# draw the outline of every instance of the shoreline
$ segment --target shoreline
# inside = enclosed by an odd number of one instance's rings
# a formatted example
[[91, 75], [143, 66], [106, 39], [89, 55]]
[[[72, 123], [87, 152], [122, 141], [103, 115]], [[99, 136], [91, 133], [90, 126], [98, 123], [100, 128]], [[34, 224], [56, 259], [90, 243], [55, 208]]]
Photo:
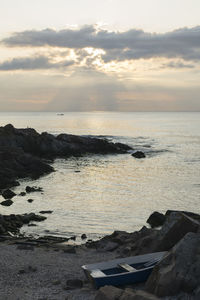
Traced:
[[[109, 235], [97, 241], [91, 241], [81, 245], [69, 245], [63, 240], [58, 238], [46, 237], [35, 239], [26, 237], [4, 236], [4, 241], [2, 234], [0, 241], [1, 253], [0, 262], [1, 268], [0, 287], [0, 299], [11, 300], [17, 299], [24, 300], [35, 300], [46, 299], [51, 300], [55, 299], [59, 300], [68, 299], [81, 299], [90, 300], [107, 299], [106, 293], [116, 293], [116, 288], [112, 287], [94, 290], [84, 276], [81, 266], [85, 264], [109, 260], [114, 258], [131, 256], [164, 250], [168, 251], [168, 257], [175, 255], [176, 258], [172, 265], [176, 265], [176, 261], [183, 259], [185, 254], [180, 251], [176, 252], [177, 247], [181, 247], [181, 242], [189, 253], [191, 245], [191, 238], [195, 238], [196, 244], [200, 245], [200, 215], [188, 212], [172, 211], [168, 211], [165, 215], [158, 213], [153, 213], [149, 219], [151, 224], [154, 228], [148, 228], [144, 226], [138, 231], [129, 233], [122, 231], [116, 231]], [[153, 284], [148, 287], [148, 282], [153, 279], [149, 278], [147, 283], [121, 287], [117, 288], [121, 294], [130, 293], [136, 297], [140, 293], [146, 293], [146, 299], [155, 299], [150, 297], [156, 297], [165, 299], [178, 299], [173, 296], [183, 295], [181, 299], [188, 299], [186, 297], [192, 297], [189, 299], [194, 299], [200, 279], [194, 283], [193, 289], [185, 291], [183, 287], [178, 285], [178, 276], [173, 280], [173, 272], [171, 275], [171, 281], [166, 280], [166, 284], [165, 288], [159, 289], [159, 280], [156, 281], [156, 286], [152, 290]], [[171, 286], [177, 285], [178, 289], [170, 295], [171, 291]], [[182, 266], [177, 263], [178, 272], [182, 273], [182, 269], [187, 266]], [[155, 270], [159, 273], [159, 268], [155, 267], [151, 276], [158, 276], [154, 274]], [[200, 258], [198, 252], [195, 258], [195, 264]], [[186, 279], [186, 285], [194, 278]], [[162, 260], [158, 265], [162, 268]], [[194, 275], [189, 269], [190, 276]], [[116, 299], [110, 296], [109, 300]], [[168, 266], [173, 262], [168, 261]], [[200, 268], [200, 264], [196, 267]], [[194, 254], [195, 245], [193, 251]]]

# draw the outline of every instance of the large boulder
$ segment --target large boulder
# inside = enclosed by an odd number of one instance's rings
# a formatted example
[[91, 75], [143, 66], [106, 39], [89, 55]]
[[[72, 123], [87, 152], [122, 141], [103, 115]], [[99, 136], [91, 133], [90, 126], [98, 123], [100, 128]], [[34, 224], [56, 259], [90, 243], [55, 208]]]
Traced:
[[156, 211], [152, 213], [149, 217], [147, 221], [147, 223], [149, 223], [150, 224], [152, 228], [158, 227], [163, 225], [166, 219], [166, 216], [163, 214]]
[[200, 284], [200, 233], [194, 233], [190, 232], [185, 235], [177, 245], [173, 247], [169, 253], [154, 267], [153, 271], [147, 281], [146, 286], [146, 290], [151, 293], [155, 294], [160, 297], [175, 295], [181, 292], [192, 293]]
[[113, 286], [103, 286], [105, 287], [101, 287], [98, 292], [95, 298], [95, 300], [116, 300], [120, 299], [121, 294], [122, 296], [123, 290]]
[[174, 212], [170, 214], [159, 232], [154, 251], [163, 251], [171, 249], [174, 245], [178, 242], [189, 232], [197, 232], [200, 227], [200, 223], [192, 218], [180, 212]]

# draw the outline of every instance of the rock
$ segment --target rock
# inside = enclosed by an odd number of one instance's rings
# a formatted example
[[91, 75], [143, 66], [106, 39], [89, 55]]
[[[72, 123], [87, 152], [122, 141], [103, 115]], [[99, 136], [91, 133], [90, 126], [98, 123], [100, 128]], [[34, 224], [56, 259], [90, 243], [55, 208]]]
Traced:
[[134, 290], [134, 291], [129, 289], [125, 289], [125, 290], [122, 295], [119, 299], [120, 300], [158, 300], [159, 298], [152, 294], [145, 292], [147, 291], [139, 290]]
[[29, 250], [33, 251], [34, 249], [34, 247], [30, 245], [26, 245], [20, 244], [22, 245], [18, 245], [17, 248], [19, 250]]
[[68, 246], [67, 248], [63, 249], [63, 252], [66, 253], [72, 254], [76, 254], [76, 248], [72, 246]]
[[67, 279], [66, 286], [63, 288], [67, 290], [74, 289], [79, 289], [83, 287], [83, 281], [79, 279], [69, 279], [68, 281]]
[[11, 200], [4, 200], [6, 201], [2, 201], [0, 204], [4, 206], [9, 206], [13, 204], [13, 201]]
[[45, 132], [41, 134], [30, 128], [22, 129], [16, 129], [10, 124], [0, 128], [0, 190], [14, 186], [17, 184], [16, 179], [28, 177], [35, 179], [43, 175], [55, 171], [49, 164], [53, 159], [61, 157], [79, 156], [88, 153], [105, 154], [126, 153], [132, 148], [120, 143], [116, 144], [103, 139], [90, 137], [77, 136], [68, 134], [61, 134], [57, 136], [52, 135]]
[[166, 219], [166, 216], [156, 211], [152, 213], [149, 217], [147, 221], [147, 223], [149, 223], [150, 224], [152, 228], [162, 226], [164, 223]]
[[178, 212], [175, 212], [170, 214], [162, 227], [159, 233], [159, 236], [157, 242], [157, 246], [155, 250], [159, 251], [163, 251], [171, 249], [173, 246], [183, 238], [186, 233], [191, 232], [197, 232], [200, 227], [200, 223], [197, 221], [189, 217], [182, 213]]
[[105, 287], [101, 287], [98, 292], [95, 298], [95, 300], [115, 300], [120, 299], [121, 294], [122, 296], [123, 290], [113, 286], [103, 286]]
[[141, 151], [137, 151], [133, 153], [132, 152], [132, 156], [139, 159], [141, 158], [145, 158], [147, 156]]
[[31, 203], [35, 200], [31, 199], [26, 200], [30, 203]]
[[76, 235], [72, 236], [68, 239], [75, 241], [76, 240], [76, 236], [74, 236]]
[[165, 216], [167, 216], [167, 217], [172, 213], [182, 213], [200, 222], [200, 215], [192, 212], [184, 211], [171, 210], [167, 210]]
[[38, 213], [45, 214], [50, 214], [54, 211], [50, 210], [45, 210], [47, 211], [41, 211]]
[[81, 237], [82, 240], [87, 239], [87, 235], [86, 234], [82, 234]]
[[200, 233], [195, 233], [189, 232], [184, 236], [178, 244], [174, 246], [172, 250], [156, 265], [147, 281], [146, 286], [146, 290], [161, 297], [176, 295], [180, 292], [192, 293], [196, 288], [200, 286]]
[[2, 196], [6, 199], [11, 199], [15, 196], [17, 195], [12, 191], [10, 189], [6, 189], [8, 190], [4, 190], [2, 193]]
[[32, 187], [28, 186], [27, 185], [25, 189], [27, 193], [36, 192], [40, 192], [44, 190], [40, 187], [36, 187], [34, 186]]
[[54, 280], [52, 283], [52, 285], [57, 285], [61, 284], [61, 281], [59, 280]]
[[25, 196], [26, 194], [26, 192], [22, 192], [18, 195], [21, 196]]

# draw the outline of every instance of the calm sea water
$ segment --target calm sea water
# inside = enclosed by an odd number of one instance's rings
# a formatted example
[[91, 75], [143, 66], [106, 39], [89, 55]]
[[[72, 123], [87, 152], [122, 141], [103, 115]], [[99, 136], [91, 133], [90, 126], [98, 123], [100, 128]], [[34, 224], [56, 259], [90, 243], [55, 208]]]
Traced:
[[[22, 229], [30, 234], [50, 234], [63, 236], [80, 235], [85, 232], [91, 239], [110, 233], [114, 230], [134, 231], [142, 227], [151, 213], [156, 210], [162, 212], [171, 209], [189, 210], [200, 214], [200, 113], [117, 113], [104, 112], [100, 113], [66, 113], [62, 116], [52, 113], [0, 113], [0, 126], [11, 123], [16, 127], [32, 127], [41, 132], [46, 131], [53, 134], [64, 133], [87, 135], [106, 136], [109, 140], [128, 144], [134, 148], [146, 152], [147, 158], [140, 160], [133, 158], [130, 154], [116, 155], [89, 155], [81, 158], [57, 159], [53, 165], [56, 171], [33, 182], [28, 179], [20, 181], [22, 186], [15, 188], [16, 193], [24, 190], [26, 185], [34, 185], [41, 186], [44, 190], [44, 194], [34, 193], [24, 197], [15, 196], [13, 205], [9, 207], [0, 207], [0, 213], [4, 214], [33, 212], [37, 213], [41, 210], [53, 210], [52, 214], [48, 216], [47, 220], [38, 224], [37, 227], [26, 227]], [[35, 200], [31, 203], [27, 202], [28, 197]]]

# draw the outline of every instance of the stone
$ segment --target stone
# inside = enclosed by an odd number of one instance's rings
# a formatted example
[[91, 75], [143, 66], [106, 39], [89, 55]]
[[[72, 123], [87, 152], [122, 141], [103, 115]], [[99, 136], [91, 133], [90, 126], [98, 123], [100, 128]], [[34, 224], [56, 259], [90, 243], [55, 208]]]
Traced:
[[50, 210], [43, 210], [45, 211], [41, 211], [38, 213], [43, 214], [50, 214], [54, 211]]
[[171, 249], [174, 245], [182, 239], [186, 233], [191, 232], [197, 232], [200, 227], [200, 223], [197, 221], [184, 214], [179, 212], [174, 212], [176, 213], [171, 213], [167, 218], [164, 224], [159, 232], [159, 236], [157, 242], [157, 246], [155, 250], [159, 251], [163, 251]]
[[149, 223], [150, 224], [152, 228], [158, 227], [163, 225], [166, 219], [166, 216], [163, 214], [156, 211], [152, 213], [149, 217], [147, 221], [147, 223]]
[[26, 245], [20, 244], [22, 245], [18, 245], [17, 248], [19, 250], [29, 250], [33, 251], [34, 249], [34, 247], [30, 245]]
[[31, 199], [26, 200], [30, 203], [31, 203], [35, 200]]
[[2, 196], [6, 199], [11, 199], [15, 196], [17, 195], [12, 191], [9, 189], [7, 189], [2, 192]]
[[27, 193], [36, 192], [41, 192], [42, 190], [42, 188], [41, 187], [37, 187], [33, 186], [33, 187], [28, 186], [27, 185], [25, 189]]
[[70, 279], [66, 281], [66, 284], [65, 288], [66, 290], [71, 289], [79, 289], [83, 287], [83, 281], [79, 279]]
[[181, 292], [191, 293], [200, 286], [200, 233], [195, 233], [189, 232], [180, 240], [178, 244], [173, 247], [168, 253], [154, 268], [146, 283], [146, 291], [155, 294], [160, 297], [163, 297], [176, 295]]
[[67, 248], [63, 249], [63, 252], [66, 253], [72, 254], [76, 254], [76, 248], [72, 246], [68, 246]]
[[132, 156], [139, 159], [144, 158], [147, 156], [141, 151], [137, 151], [133, 153], [132, 152]]
[[82, 240], [87, 239], [87, 235], [86, 234], [82, 234], [81, 237]]
[[123, 290], [113, 286], [103, 286], [105, 287], [101, 287], [98, 291], [97, 296], [96, 294], [95, 300], [116, 300], [120, 299], [121, 294], [122, 296]]
[[22, 192], [18, 195], [21, 196], [25, 196], [26, 194], [26, 192]]
[[122, 295], [119, 299], [122, 300], [157, 300], [160, 299], [156, 296], [145, 291], [141, 290], [136, 290], [132, 291], [129, 289], [125, 289], [125, 290]]
[[0, 204], [4, 206], [10, 206], [14, 203], [13, 202], [12, 200], [4, 200], [6, 201], [2, 201]]

